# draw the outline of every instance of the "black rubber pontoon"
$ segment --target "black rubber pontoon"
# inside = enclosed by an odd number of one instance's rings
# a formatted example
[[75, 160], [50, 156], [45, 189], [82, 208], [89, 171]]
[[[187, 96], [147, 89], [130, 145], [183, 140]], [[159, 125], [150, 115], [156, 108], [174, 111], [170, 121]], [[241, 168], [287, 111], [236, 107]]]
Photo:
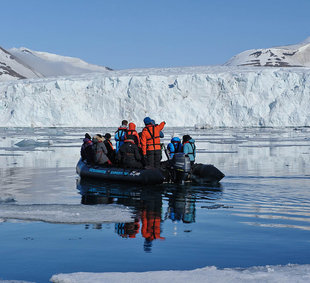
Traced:
[[76, 167], [76, 171], [81, 178], [92, 178], [106, 180], [116, 182], [127, 182], [141, 184], [145, 185], [150, 184], [175, 183], [193, 182], [200, 183], [216, 184], [225, 176], [222, 172], [212, 165], [199, 164], [195, 164], [191, 167], [188, 158], [183, 155], [185, 154], [176, 154], [173, 160], [161, 162], [162, 168], [158, 169], [155, 168], [151, 169], [127, 169], [115, 167], [90, 166], [90, 165], [80, 159]]
[[77, 174], [82, 178], [93, 178], [113, 181], [122, 182], [129, 182], [141, 184], [162, 184], [165, 179], [160, 169], [126, 169], [114, 167], [103, 167], [98, 165], [92, 166], [89, 165], [80, 159], [76, 167]]

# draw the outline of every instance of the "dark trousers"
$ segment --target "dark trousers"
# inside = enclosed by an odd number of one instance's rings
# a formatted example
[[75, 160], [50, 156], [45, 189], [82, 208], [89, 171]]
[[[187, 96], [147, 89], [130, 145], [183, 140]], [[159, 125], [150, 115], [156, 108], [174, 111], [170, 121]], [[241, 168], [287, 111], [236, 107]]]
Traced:
[[147, 156], [146, 165], [149, 167], [160, 168], [160, 162], [162, 157], [161, 150], [154, 150], [152, 151], [147, 151], [147, 153], [146, 158]]

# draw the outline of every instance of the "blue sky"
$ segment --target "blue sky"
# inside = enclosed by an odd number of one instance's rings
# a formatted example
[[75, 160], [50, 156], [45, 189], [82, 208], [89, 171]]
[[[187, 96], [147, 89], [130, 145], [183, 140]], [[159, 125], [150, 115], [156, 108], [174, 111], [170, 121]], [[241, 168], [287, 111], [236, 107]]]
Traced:
[[192, 66], [222, 64], [236, 54], [248, 49], [261, 48], [298, 43], [310, 36], [310, 0], [262, 0], [258, 1], [250, 0], [111, 0], [11, 0], [9, 1], [0, 1], [1, 12], [0, 45], [7, 49], [13, 47], [25, 47], [38, 51], [44, 51], [67, 56], [78, 57], [90, 63], [106, 66], [116, 69], [159, 67]]

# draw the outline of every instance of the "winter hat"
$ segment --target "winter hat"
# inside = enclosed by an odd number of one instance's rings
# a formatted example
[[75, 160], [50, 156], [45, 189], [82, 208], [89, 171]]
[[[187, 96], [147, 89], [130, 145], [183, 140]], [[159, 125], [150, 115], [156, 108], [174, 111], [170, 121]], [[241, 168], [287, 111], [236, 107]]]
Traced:
[[144, 120], [143, 120], [145, 125], [151, 124], [152, 122], [151, 118], [149, 117], [145, 117]]
[[176, 137], [173, 137], [171, 140], [171, 142], [181, 142], [180, 138]]
[[130, 124], [129, 122], [129, 130], [136, 130], [136, 125], [135, 124], [131, 122]]
[[87, 132], [85, 135], [85, 139], [86, 138], [91, 140], [91, 137]]
[[100, 134], [96, 134], [93, 138], [92, 141], [97, 143], [98, 142], [102, 142], [102, 136]]
[[183, 138], [183, 143], [188, 141], [193, 138], [190, 137], [190, 135], [184, 135]]
[[110, 139], [111, 138], [111, 134], [110, 133], [106, 133], [104, 136], [105, 139]]
[[128, 125], [128, 121], [126, 120], [122, 120], [122, 126], [127, 126]]

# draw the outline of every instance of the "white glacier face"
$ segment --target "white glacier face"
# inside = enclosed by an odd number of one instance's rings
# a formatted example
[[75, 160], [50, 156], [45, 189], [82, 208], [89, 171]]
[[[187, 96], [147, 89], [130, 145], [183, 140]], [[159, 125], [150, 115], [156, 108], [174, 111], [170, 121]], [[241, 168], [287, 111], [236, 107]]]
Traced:
[[259, 127], [310, 126], [310, 68], [259, 68], [207, 66], [208, 67], [196, 67], [161, 69], [144, 69], [115, 71], [64, 77], [13, 81], [0, 83], [0, 126], [46, 127], [55, 126], [81, 127], [100, 126], [118, 126], [123, 119], [135, 122], [138, 126], [142, 126], [143, 118], [149, 116], [158, 122], [165, 120], [170, 127], [183, 126], [206, 125], [213, 127]]

